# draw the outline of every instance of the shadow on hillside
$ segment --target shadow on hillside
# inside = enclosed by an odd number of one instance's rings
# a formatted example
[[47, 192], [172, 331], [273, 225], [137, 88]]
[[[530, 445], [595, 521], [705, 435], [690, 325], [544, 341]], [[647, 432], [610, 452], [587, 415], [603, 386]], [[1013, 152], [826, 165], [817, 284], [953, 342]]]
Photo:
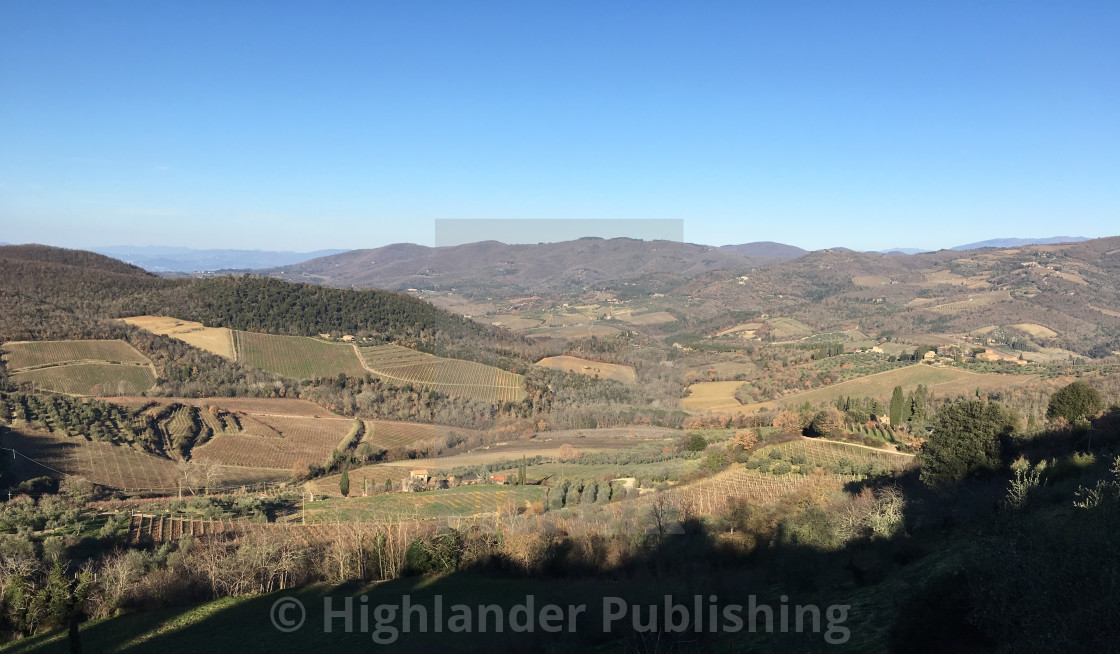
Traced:
[[[610, 652], [893, 651], [897, 652], [1114, 651], [1120, 630], [1113, 617], [1120, 602], [1120, 506], [1107, 498], [1088, 508], [1074, 509], [1069, 496], [1036, 489], [1020, 507], [1007, 504], [1008, 478], [994, 473], [972, 477], [949, 489], [930, 490], [913, 470], [900, 477], [849, 484], [848, 492], [897, 487], [905, 500], [901, 529], [889, 538], [862, 537], [835, 548], [820, 545], [837, 519], [813, 507], [781, 518], [745, 554], [741, 540], [721, 527], [689, 520], [679, 534], [656, 539], [632, 556], [610, 536], [576, 539], [557, 534], [545, 548], [520, 550], [508, 540], [504, 555], [442, 577], [408, 577], [361, 588], [317, 585], [264, 596], [226, 600], [189, 609], [131, 615], [84, 626], [81, 636], [87, 652], [115, 647], [128, 652], [349, 651], [373, 647], [387, 651], [446, 651], [567, 652], [583, 649]], [[1088, 443], [1088, 435], [1066, 430], [1004, 444], [1006, 463], [1026, 452], [1068, 454]], [[1095, 425], [1096, 468], [1064, 483], [1102, 478], [1110, 448], [1120, 445], [1115, 412]], [[287, 634], [275, 628], [272, 617], [288, 596], [300, 600], [307, 614], [302, 627]], [[516, 631], [511, 609], [533, 602], [533, 631]], [[470, 633], [453, 633], [450, 618], [457, 603], [470, 606]], [[539, 612], [550, 603], [559, 606], [561, 634], [544, 631]], [[688, 615], [684, 632], [665, 624], [665, 597]], [[406, 596], [414, 608], [411, 629], [406, 634], [399, 610], [389, 617], [379, 605], [401, 606]], [[503, 606], [500, 632], [491, 614], [482, 632], [479, 605]], [[333, 610], [344, 612], [347, 597], [352, 607], [350, 630], [341, 612], [324, 624], [327, 597]], [[742, 631], [722, 611], [739, 605]], [[585, 607], [568, 630], [570, 606]], [[605, 609], [623, 610], [625, 614], [605, 623]], [[533, 574], [524, 573], [523, 558], [535, 561]], [[650, 605], [657, 605], [658, 616], [650, 629]], [[65, 651], [64, 640], [41, 651]], [[691, 628], [703, 613], [703, 629]], [[279, 617], [296, 618], [294, 608]]]

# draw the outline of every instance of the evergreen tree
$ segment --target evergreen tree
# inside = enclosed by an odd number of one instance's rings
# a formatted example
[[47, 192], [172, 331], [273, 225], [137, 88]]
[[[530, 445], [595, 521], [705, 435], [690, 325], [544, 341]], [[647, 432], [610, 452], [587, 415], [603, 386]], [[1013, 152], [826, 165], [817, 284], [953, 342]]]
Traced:
[[892, 426], [901, 425], [904, 399], [903, 392], [901, 386], [896, 386], [893, 391], [889, 407], [889, 419]]
[[1104, 401], [1096, 389], [1082, 381], [1076, 381], [1059, 390], [1051, 397], [1047, 412], [1047, 418], [1052, 419], [1060, 417], [1071, 423], [1081, 418], [1089, 417], [1104, 408]]
[[929, 485], [941, 485], [959, 482], [978, 470], [996, 468], [999, 464], [1000, 440], [1015, 430], [1015, 417], [998, 403], [981, 400], [967, 399], [954, 402], [945, 406], [938, 412], [937, 423], [928, 440], [918, 456], [921, 466], [920, 479]]
[[344, 469], [341, 475], [339, 485], [340, 483], [340, 492], [343, 497], [348, 497], [350, 489], [350, 484], [349, 480], [348, 471]]

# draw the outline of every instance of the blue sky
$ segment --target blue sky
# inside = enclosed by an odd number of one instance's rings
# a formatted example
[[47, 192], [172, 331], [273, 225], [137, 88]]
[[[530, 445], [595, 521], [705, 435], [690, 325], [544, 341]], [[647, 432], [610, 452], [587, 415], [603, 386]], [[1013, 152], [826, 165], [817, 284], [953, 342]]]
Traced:
[[1118, 2], [679, 2], [0, 2], [0, 242], [34, 241], [73, 247], [119, 244], [300, 250], [369, 247], [404, 241], [432, 244], [438, 219], [669, 219], [683, 221], [686, 240], [715, 244], [774, 239], [808, 248], [944, 247], [1002, 236], [1113, 235], [1120, 233], [1120, 10]]

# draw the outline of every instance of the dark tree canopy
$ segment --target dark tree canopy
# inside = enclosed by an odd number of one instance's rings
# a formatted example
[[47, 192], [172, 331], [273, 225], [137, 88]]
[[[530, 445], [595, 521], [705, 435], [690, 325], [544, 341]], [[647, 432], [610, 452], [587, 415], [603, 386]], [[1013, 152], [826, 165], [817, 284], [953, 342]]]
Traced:
[[1087, 383], [1080, 381], [1076, 381], [1059, 390], [1051, 397], [1047, 412], [1048, 419], [1062, 418], [1071, 423], [1079, 419], [1088, 417], [1098, 412], [1104, 408], [1104, 402], [1099, 392]]
[[980, 470], [996, 468], [999, 463], [1000, 439], [1014, 431], [1016, 422], [1012, 413], [997, 403], [974, 399], [957, 401], [944, 406], [938, 413], [936, 425], [918, 457], [921, 464], [921, 480], [930, 485], [942, 485], [955, 483]]

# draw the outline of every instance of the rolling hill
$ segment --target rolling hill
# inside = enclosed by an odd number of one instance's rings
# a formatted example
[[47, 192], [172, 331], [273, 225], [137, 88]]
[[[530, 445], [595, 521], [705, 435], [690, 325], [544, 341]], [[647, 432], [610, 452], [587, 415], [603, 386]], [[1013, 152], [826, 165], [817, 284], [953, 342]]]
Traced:
[[[704, 273], [671, 292], [676, 301], [687, 303], [693, 324], [708, 320], [714, 331], [731, 325], [730, 312], [749, 309], [773, 316], [791, 316], [822, 331], [858, 328], [868, 334], [912, 334], [961, 333], [993, 325], [1037, 324], [1059, 334], [1055, 337], [1035, 339], [1034, 346], [1061, 348], [1100, 358], [1120, 348], [1120, 236], [1072, 243], [1026, 246], [999, 250], [953, 251], [949, 250], [905, 256], [855, 252], [841, 249], [822, 250], [754, 271], [748, 277], [722, 271]], [[693, 329], [685, 324], [680, 331]]]

